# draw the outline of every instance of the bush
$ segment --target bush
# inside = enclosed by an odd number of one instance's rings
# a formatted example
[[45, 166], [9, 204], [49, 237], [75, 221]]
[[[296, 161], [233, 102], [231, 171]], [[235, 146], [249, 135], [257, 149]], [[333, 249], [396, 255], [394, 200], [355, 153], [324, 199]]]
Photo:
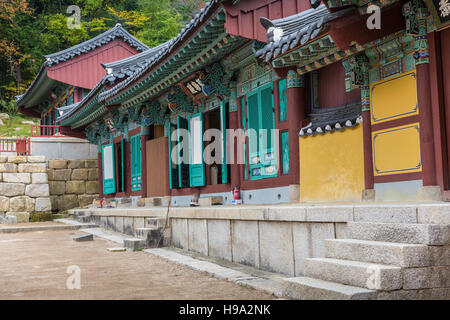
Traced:
[[42, 222], [51, 221], [53, 220], [53, 216], [51, 212], [33, 212], [32, 214], [31, 212], [30, 218], [31, 222]]

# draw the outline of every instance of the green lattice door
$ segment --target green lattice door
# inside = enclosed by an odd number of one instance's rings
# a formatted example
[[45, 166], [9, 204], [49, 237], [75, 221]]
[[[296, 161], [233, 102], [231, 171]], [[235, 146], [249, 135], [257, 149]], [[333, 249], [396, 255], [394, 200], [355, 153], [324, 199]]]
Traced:
[[131, 148], [131, 191], [137, 191], [142, 190], [142, 181], [141, 148], [141, 137], [138, 133], [138, 135], [132, 136], [130, 140]]
[[[173, 189], [179, 188], [178, 166], [176, 160], [178, 158], [178, 154], [175, 143], [175, 147], [173, 143], [177, 141], [177, 134], [176, 132], [177, 126], [171, 123], [169, 123], [168, 128], [168, 137], [169, 137], [168, 141], [169, 149], [168, 147], [169, 153], [169, 180], [170, 188]], [[174, 135], [174, 140], [172, 140], [172, 135]]]
[[272, 82], [259, 88], [248, 94], [247, 99], [247, 113], [249, 133], [249, 153], [250, 179], [255, 180], [269, 178], [277, 176], [276, 145], [276, 137], [273, 131], [275, 128], [274, 105], [273, 87]]
[[116, 193], [116, 183], [115, 168], [114, 145], [112, 144], [102, 145], [102, 166], [103, 188], [103, 194], [111, 194]]
[[199, 113], [189, 116], [189, 131], [190, 135], [189, 146], [189, 160], [190, 158], [189, 166], [189, 170], [190, 186], [195, 187], [204, 186], [206, 183], [205, 169], [205, 165], [203, 157], [203, 151], [204, 147], [203, 138], [204, 125], [203, 124], [203, 113]]
[[182, 161], [184, 156], [184, 152], [188, 152], [188, 150], [183, 150], [182, 146], [183, 138], [182, 134], [180, 129], [189, 130], [188, 120], [182, 117], [178, 116], [177, 121], [178, 152], [178, 168], [179, 188], [186, 188], [190, 186], [189, 171], [189, 164]]

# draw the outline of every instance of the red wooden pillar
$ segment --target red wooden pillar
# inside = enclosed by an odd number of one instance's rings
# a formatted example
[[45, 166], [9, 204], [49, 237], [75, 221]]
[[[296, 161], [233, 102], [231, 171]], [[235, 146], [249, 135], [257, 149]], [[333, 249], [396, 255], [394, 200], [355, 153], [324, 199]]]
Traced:
[[403, 11], [407, 24], [407, 32], [414, 36], [414, 43], [415, 51], [414, 55], [416, 68], [418, 104], [419, 110], [420, 136], [420, 143], [422, 166], [422, 177], [423, 187], [418, 190], [419, 199], [426, 200], [442, 200], [441, 189], [437, 186], [436, 169], [436, 159], [434, 141], [433, 116], [430, 76], [430, 55], [428, 46], [427, 21], [429, 13], [426, 7], [422, 5], [417, 8], [411, 5], [411, 3], [406, 3], [403, 7]]
[[[433, 123], [433, 116], [430, 78], [430, 67], [427, 28], [427, 24], [428, 10], [423, 7], [417, 8], [414, 17], [406, 16], [407, 21], [414, 19], [417, 24], [417, 29], [412, 28], [411, 31], [415, 33], [414, 37], [415, 53], [415, 59], [417, 78], [417, 89], [419, 113], [420, 133], [420, 140], [422, 163], [422, 178], [424, 187], [436, 186], [436, 170], [434, 142]], [[404, 7], [405, 14], [408, 13], [407, 7]]]
[[[243, 124], [245, 117], [245, 113], [244, 113], [242, 112], [244, 107], [244, 112], [245, 112], [245, 105], [243, 106], [242, 103], [243, 97], [237, 99], [237, 106], [238, 128], [242, 129], [245, 135], [245, 125], [243, 128]], [[240, 175], [240, 179], [239, 182], [242, 190], [242, 186], [244, 181], [245, 174], [244, 167], [245, 160], [243, 157], [244, 163], [238, 164], [239, 171]], [[238, 148], [242, 148], [241, 144], [240, 146], [239, 144]], [[235, 158], [238, 159], [239, 161], [239, 158]]]
[[369, 108], [365, 109], [363, 105], [362, 114], [363, 138], [364, 170], [365, 190], [370, 190], [374, 189], [374, 177], [373, 169], [372, 146], [372, 136], [371, 127], [370, 110]]
[[[375, 196], [374, 192], [370, 193], [370, 190], [374, 190], [374, 171], [373, 164], [372, 141], [371, 115], [370, 106], [370, 89], [369, 85], [370, 81], [368, 72], [364, 72], [364, 84], [361, 88], [361, 105], [362, 115], [363, 137], [363, 147], [364, 167], [364, 171], [365, 189], [363, 193], [363, 200], [374, 200]], [[364, 69], [368, 69], [368, 65], [364, 63]]]
[[302, 127], [302, 124], [306, 116], [305, 112], [306, 108], [306, 101], [304, 77], [300, 75], [294, 70], [289, 70], [287, 74], [287, 88], [286, 92], [287, 98], [287, 111], [288, 117], [287, 117], [289, 129], [289, 167], [291, 178], [292, 176], [291, 184], [300, 184], [299, 142], [298, 134]]
[[431, 99], [430, 74], [429, 69], [429, 63], [423, 63], [416, 66], [417, 77], [418, 99], [419, 110], [420, 136], [422, 161], [423, 183], [424, 186], [432, 186], [436, 185], [436, 176], [435, 153], [433, 134], [433, 117]]
[[141, 135], [141, 171], [142, 191], [142, 196], [143, 198], [147, 197], [147, 172], [146, 151], [146, 141], [150, 138], [149, 134], [145, 134]]

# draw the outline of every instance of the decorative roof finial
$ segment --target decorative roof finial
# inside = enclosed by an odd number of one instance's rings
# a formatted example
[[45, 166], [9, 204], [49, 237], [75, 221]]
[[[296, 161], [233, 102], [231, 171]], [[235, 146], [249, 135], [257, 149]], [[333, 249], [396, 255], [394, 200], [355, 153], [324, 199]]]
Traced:
[[315, 9], [320, 5], [322, 0], [310, 0], [311, 7]]

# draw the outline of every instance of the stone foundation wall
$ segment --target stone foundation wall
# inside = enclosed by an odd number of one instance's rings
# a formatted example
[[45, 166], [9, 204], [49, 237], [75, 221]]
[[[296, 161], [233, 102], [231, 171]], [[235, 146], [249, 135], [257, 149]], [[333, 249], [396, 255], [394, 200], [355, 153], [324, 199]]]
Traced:
[[32, 212], [48, 212], [52, 211], [49, 186], [48, 182], [46, 158], [42, 156], [0, 156], [0, 214], [4, 216], [16, 216], [18, 222], [28, 222]]
[[98, 166], [97, 158], [90, 160], [49, 160], [47, 169], [50, 191], [50, 195], [52, 210], [60, 212], [75, 208], [89, 206], [95, 198], [99, 197]]

